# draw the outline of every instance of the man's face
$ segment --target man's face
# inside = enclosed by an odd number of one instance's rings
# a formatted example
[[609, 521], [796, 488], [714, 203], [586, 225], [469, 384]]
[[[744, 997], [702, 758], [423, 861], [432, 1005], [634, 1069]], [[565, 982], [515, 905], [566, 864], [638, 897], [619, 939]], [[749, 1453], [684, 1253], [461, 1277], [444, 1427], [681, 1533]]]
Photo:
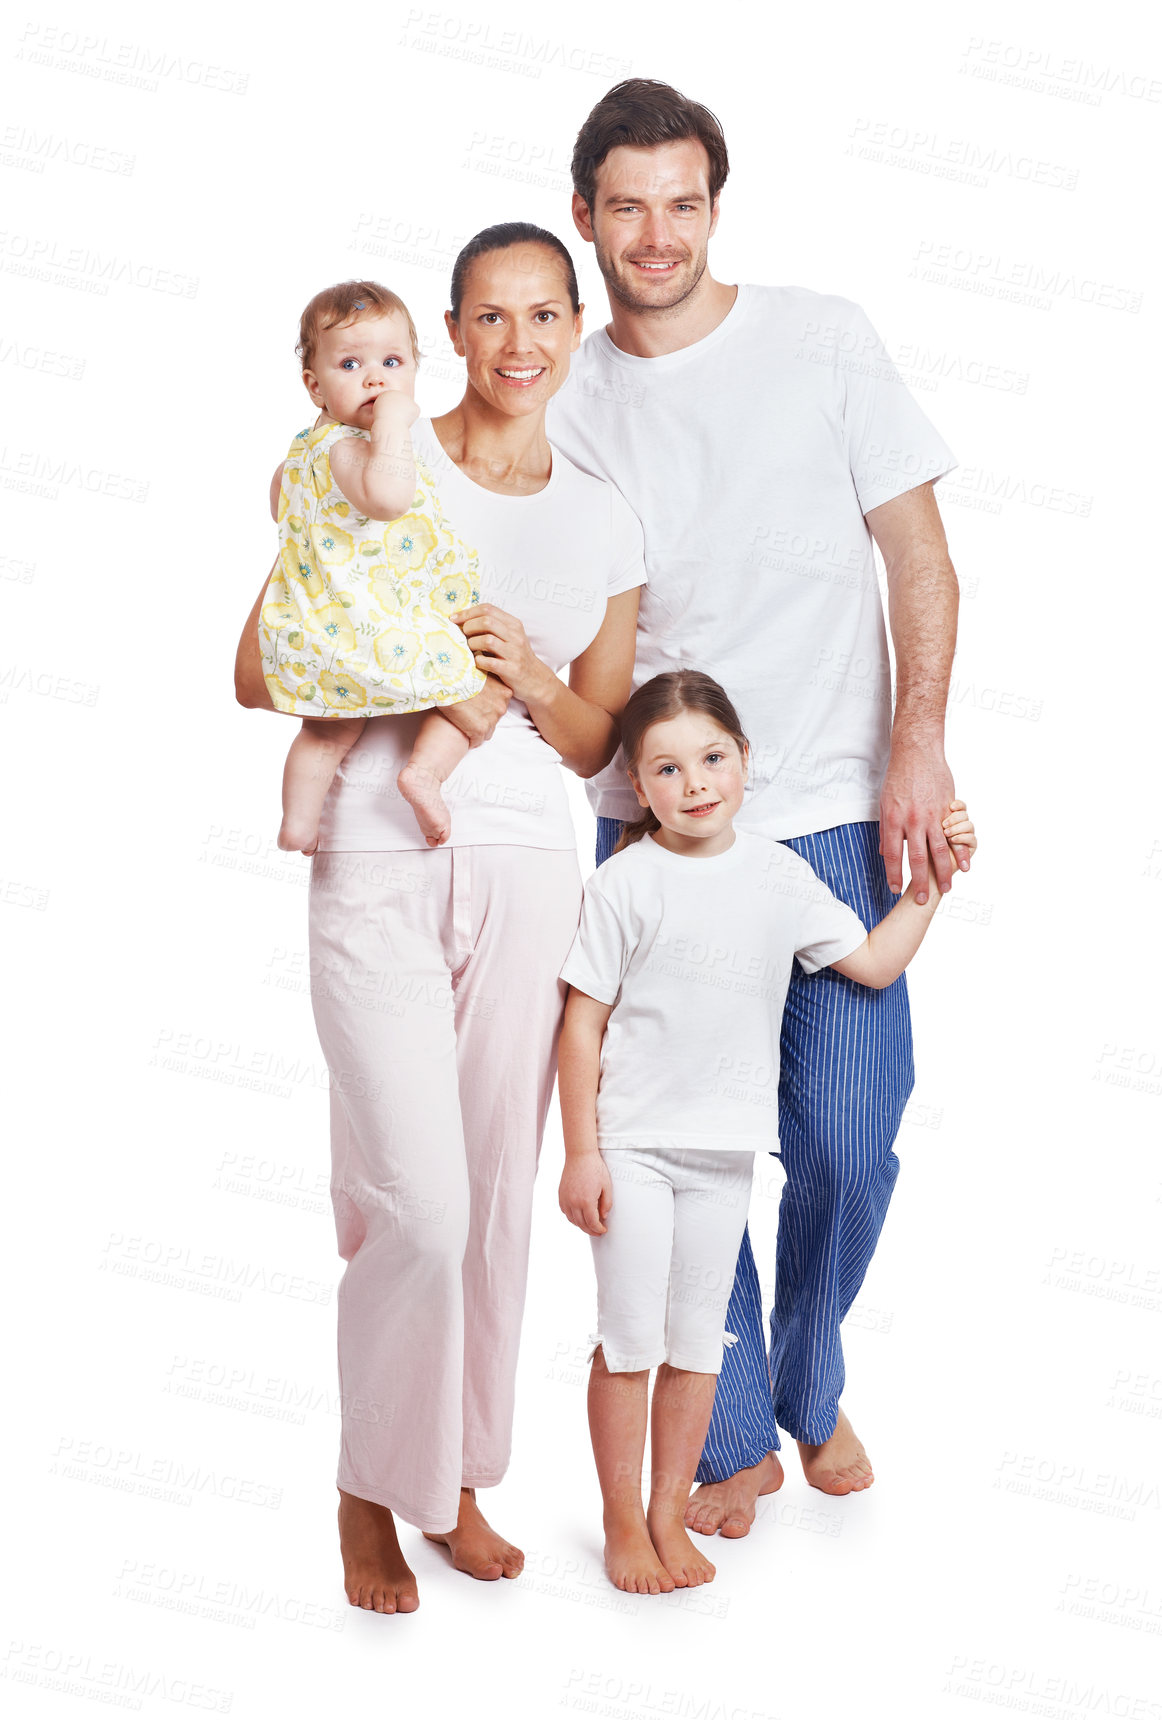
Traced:
[[649, 148], [621, 146], [611, 150], [598, 169], [592, 210], [575, 194], [573, 200], [574, 220], [583, 237], [594, 242], [597, 261], [611, 297], [630, 310], [669, 311], [693, 293], [707, 267], [707, 244], [717, 225], [718, 203], [711, 204], [708, 181], [709, 165], [706, 149], [696, 138], [690, 138]]

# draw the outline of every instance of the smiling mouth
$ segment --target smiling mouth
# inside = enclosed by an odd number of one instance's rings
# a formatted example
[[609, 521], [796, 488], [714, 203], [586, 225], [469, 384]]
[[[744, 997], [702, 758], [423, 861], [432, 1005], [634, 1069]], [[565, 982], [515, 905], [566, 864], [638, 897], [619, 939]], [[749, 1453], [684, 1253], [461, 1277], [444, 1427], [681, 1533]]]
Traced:
[[705, 803], [696, 807], [682, 809], [685, 816], [699, 817], [707, 815], [717, 809], [723, 803], [716, 801], [717, 802]]
[[658, 274], [674, 269], [678, 266], [680, 259], [659, 260], [629, 259], [633, 266], [647, 272]]
[[497, 368], [496, 374], [511, 386], [526, 386], [540, 378], [545, 372], [545, 367], [509, 368]]

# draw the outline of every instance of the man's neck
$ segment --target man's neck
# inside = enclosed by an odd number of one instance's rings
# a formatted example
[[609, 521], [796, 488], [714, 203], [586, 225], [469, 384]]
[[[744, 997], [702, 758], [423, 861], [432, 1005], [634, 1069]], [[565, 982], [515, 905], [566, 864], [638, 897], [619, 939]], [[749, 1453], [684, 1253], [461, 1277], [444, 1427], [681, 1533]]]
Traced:
[[679, 304], [668, 310], [638, 310], [630, 308], [611, 298], [611, 319], [605, 330], [615, 346], [629, 355], [648, 358], [661, 356], [684, 349], [703, 339], [721, 324], [737, 300], [738, 286], [718, 283], [705, 272], [695, 290]]

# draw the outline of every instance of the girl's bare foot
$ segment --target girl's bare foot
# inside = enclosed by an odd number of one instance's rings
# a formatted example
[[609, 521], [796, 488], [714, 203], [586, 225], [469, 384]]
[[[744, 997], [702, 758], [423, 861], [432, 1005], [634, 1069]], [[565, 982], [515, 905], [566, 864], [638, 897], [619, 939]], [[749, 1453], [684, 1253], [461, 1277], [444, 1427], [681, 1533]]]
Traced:
[[509, 1543], [490, 1526], [479, 1510], [473, 1489], [461, 1489], [457, 1526], [447, 1533], [424, 1533], [426, 1539], [446, 1546], [451, 1554], [454, 1567], [478, 1579], [491, 1581], [502, 1577], [515, 1578], [521, 1573], [524, 1563], [523, 1551]]
[[401, 794], [411, 807], [429, 846], [440, 846], [448, 840], [451, 824], [450, 815], [442, 794], [442, 782], [432, 771], [412, 760], [401, 769], [397, 779], [397, 785]]
[[616, 1587], [628, 1593], [655, 1594], [672, 1592], [676, 1585], [653, 1544], [640, 1505], [636, 1511], [615, 1515], [607, 1514], [605, 1520], [605, 1566], [610, 1579]]
[[415, 1611], [419, 1604], [416, 1580], [400, 1549], [391, 1512], [383, 1507], [340, 1490], [340, 1500], [338, 1516], [345, 1589], [351, 1605], [385, 1614]]
[[832, 1437], [821, 1444], [798, 1443], [805, 1477], [812, 1486], [832, 1495], [845, 1495], [855, 1491], [865, 1490], [874, 1483], [874, 1474], [870, 1460], [841, 1407]]
[[685, 1511], [685, 1525], [699, 1533], [709, 1535], [719, 1532], [726, 1538], [740, 1538], [748, 1534], [755, 1518], [758, 1498], [776, 1491], [783, 1485], [784, 1473], [777, 1455], [772, 1451], [756, 1465], [742, 1470], [720, 1482], [701, 1484], [691, 1496]]
[[653, 1547], [677, 1588], [693, 1587], [714, 1580], [717, 1568], [694, 1547], [680, 1521], [671, 1514], [663, 1514], [651, 1511], [647, 1515], [649, 1537]]

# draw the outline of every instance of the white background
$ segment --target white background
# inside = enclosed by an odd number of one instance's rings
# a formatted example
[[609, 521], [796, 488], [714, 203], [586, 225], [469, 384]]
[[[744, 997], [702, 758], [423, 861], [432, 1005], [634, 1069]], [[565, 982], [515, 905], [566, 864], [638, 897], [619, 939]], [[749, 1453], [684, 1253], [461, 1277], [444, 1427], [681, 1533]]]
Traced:
[[[1158, 1240], [1162, 1037], [1151, 958], [1162, 888], [1153, 698], [1157, 644], [1152, 367], [1158, 353], [1159, 279], [1153, 267], [1162, 51], [1131, 4], [758, 8], [533, 7], [242, 7], [216, 1], [189, 9], [21, 7], [4, 26], [3, 441], [4, 766], [22, 800], [5, 855], [0, 923], [10, 936], [7, 1512], [13, 1566], [0, 1661], [19, 1715], [75, 1714], [102, 1702], [145, 1712], [605, 1715], [609, 1720], [973, 1716], [989, 1705], [1062, 1719], [1158, 1716], [1162, 1254]], [[405, 1526], [423, 1592], [416, 1616], [384, 1620], [345, 1607], [335, 1542], [334, 1240], [327, 1198], [327, 1096], [305, 988], [305, 863], [274, 848], [285, 725], [233, 706], [230, 671], [236, 633], [272, 557], [267, 480], [308, 410], [293, 355], [298, 313], [313, 291], [358, 273], [389, 281], [414, 309], [425, 351], [421, 404], [446, 409], [462, 384], [441, 324], [452, 260], [466, 236], [497, 219], [531, 218], [566, 237], [579, 261], [591, 327], [604, 322], [602, 284], [568, 221], [568, 162], [577, 125], [608, 86], [627, 73], [669, 79], [721, 116], [734, 162], [711, 260], [719, 279], [800, 283], [863, 303], [962, 466], [939, 492], [964, 590], [948, 752], [984, 846], [912, 970], [919, 1081], [898, 1146], [904, 1167], [883, 1242], [847, 1328], [848, 1406], [876, 1461], [875, 1489], [845, 1501], [808, 1491], [795, 1467], [747, 1541], [715, 1545], [717, 1582], [687, 1597], [628, 1599], [606, 1585], [582, 1391], [592, 1292], [588, 1245], [557, 1213], [558, 1125], [544, 1148], [511, 1475], [486, 1505], [529, 1556], [519, 1583], [474, 1584]], [[771, 1266], [778, 1170], [768, 1159], [759, 1178], [755, 1246]], [[592, 822], [578, 792], [578, 831], [588, 867]]]

